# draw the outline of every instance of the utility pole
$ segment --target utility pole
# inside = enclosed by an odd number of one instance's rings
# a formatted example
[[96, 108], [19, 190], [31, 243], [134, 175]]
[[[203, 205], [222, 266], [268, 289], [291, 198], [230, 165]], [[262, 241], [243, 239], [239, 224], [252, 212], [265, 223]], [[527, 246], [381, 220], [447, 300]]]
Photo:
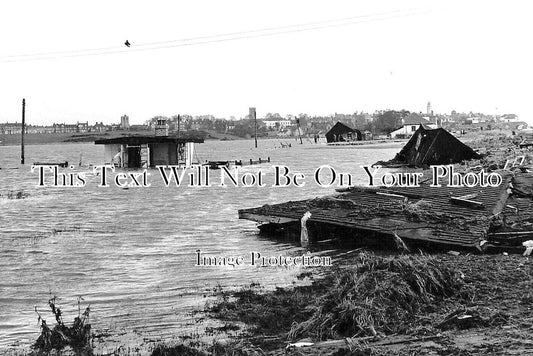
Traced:
[[21, 164], [25, 164], [24, 149], [24, 145], [25, 125], [25, 100], [23, 97], [22, 104], [22, 122], [21, 141]]
[[298, 132], [299, 137], [300, 141], [300, 144], [303, 144], [300, 131], [300, 120], [298, 117], [296, 120]]
[[250, 119], [254, 119], [254, 130], [255, 148], [259, 147], [258, 146], [257, 141], [257, 121], [256, 112], [256, 108], [252, 107], [249, 108], [249, 113]]
[[371, 119], [371, 139], [374, 140], [374, 133], [375, 129], [374, 124], [374, 118], [375, 120], [374, 114]]
[[177, 147], [178, 161], [178, 166], [181, 158], [182, 159], [185, 154], [185, 143], [183, 143], [183, 144], [179, 142], [180, 138], [180, 116], [178, 113], [177, 122], [178, 122], [177, 133], [178, 142]]
[[178, 115], [177, 119], [178, 123], [178, 127], [177, 134], [178, 140], [180, 137], [180, 115]]

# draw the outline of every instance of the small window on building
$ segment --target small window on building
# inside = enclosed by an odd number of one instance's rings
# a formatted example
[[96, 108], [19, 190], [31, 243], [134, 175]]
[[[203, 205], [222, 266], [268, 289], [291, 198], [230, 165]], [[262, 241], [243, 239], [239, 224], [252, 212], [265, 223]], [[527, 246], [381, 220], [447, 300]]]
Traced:
[[416, 131], [417, 126], [416, 128], [416, 126], [411, 126], [411, 130], [414, 131]]

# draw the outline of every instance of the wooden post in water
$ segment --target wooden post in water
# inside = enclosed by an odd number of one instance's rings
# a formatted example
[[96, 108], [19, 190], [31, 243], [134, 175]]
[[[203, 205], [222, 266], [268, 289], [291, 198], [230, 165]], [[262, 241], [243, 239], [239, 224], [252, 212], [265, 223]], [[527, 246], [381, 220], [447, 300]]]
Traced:
[[22, 104], [22, 122], [21, 141], [21, 164], [25, 164], [24, 144], [25, 126], [25, 100], [23, 97]]

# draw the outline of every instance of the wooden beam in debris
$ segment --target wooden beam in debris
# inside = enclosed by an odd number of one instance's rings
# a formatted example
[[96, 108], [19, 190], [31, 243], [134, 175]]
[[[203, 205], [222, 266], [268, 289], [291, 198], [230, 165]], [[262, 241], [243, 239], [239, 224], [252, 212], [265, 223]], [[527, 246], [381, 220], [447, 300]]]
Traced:
[[283, 224], [290, 223], [299, 222], [299, 219], [296, 219], [288, 217], [283, 217], [264, 214], [258, 213], [260, 214], [248, 213], [250, 212], [239, 211], [239, 218], [254, 221], [260, 223], [264, 223]]
[[506, 232], [498, 232], [492, 233], [489, 235], [503, 236], [522, 235], [533, 235], [533, 231], [510, 231]]
[[522, 247], [522, 243], [533, 238], [533, 231], [509, 231], [505, 232], [501, 232], [491, 233], [487, 235], [487, 239], [491, 242], [496, 244], [500, 244], [503, 246], [517, 246]]
[[364, 192], [378, 194], [389, 194], [415, 199], [419, 199], [424, 197], [419, 194], [409, 192], [390, 189], [386, 189], [379, 187], [355, 186], [350, 187], [342, 188], [337, 188], [336, 191], [341, 193], [348, 192]]
[[399, 194], [384, 192], [376, 192], [377, 195], [380, 195], [394, 198], [398, 198], [407, 200], [407, 197], [403, 195]]
[[468, 207], [476, 209], [484, 209], [485, 205], [481, 202], [463, 198], [464, 197], [450, 197], [450, 202], [454, 204]]
[[477, 198], [478, 194], [474, 193], [475, 194], [469, 194], [458, 197], [458, 198], [465, 199], [469, 200]]

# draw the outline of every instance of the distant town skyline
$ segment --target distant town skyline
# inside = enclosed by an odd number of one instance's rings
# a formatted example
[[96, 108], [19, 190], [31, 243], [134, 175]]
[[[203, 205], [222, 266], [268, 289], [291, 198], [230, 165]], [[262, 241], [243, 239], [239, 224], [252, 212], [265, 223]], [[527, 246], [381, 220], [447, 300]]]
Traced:
[[[184, 119], [201, 119], [209, 117], [213, 120], [242, 121], [249, 118], [248, 114], [238, 116], [232, 115], [228, 117], [222, 117], [214, 115], [208, 113], [204, 114], [192, 115], [188, 113], [179, 113], [181, 114], [163, 115], [154, 115], [139, 122], [130, 123], [130, 117], [126, 114], [122, 115], [116, 120], [109, 122], [94, 120], [87, 120], [83, 121], [77, 120], [68, 120], [37, 123], [29, 123], [26, 118], [26, 126], [43, 126], [83, 124], [89, 123], [109, 125], [118, 125], [123, 126], [125, 116], [128, 121], [128, 125], [144, 125], [148, 122], [160, 117], [170, 119], [180, 116]], [[260, 115], [257, 115], [257, 119], [263, 121], [283, 119], [292, 120], [303, 116], [311, 118], [329, 117], [334, 118], [338, 116], [347, 116], [360, 114], [364, 114], [373, 117], [375, 113], [390, 111], [401, 111], [406, 109], [388, 109], [377, 109], [371, 112], [362, 110], [358, 110], [349, 113], [343, 112], [337, 112], [320, 115], [321, 114], [311, 114], [303, 112], [296, 114], [290, 113], [283, 115], [278, 112], [266, 112]], [[443, 113], [435, 112], [428, 101], [425, 111], [421, 110], [417, 111], [406, 110], [414, 114], [427, 115], [443, 117], [450, 117], [454, 114], [461, 114], [476, 117], [480, 116], [485, 117], [502, 118], [510, 115], [515, 116], [519, 116], [513, 113], [503, 113], [499, 114], [475, 112], [470, 111], [464, 112], [453, 110], [447, 113]], [[10, 121], [0, 121], [0, 125], [10, 123], [16, 123], [20, 124], [20, 118]], [[527, 121], [517, 117], [517, 121]]]
[[121, 115], [128, 114], [131, 124], [140, 124], [155, 116], [170, 116], [178, 114], [207, 115], [223, 118], [247, 116], [248, 107], [256, 107], [258, 118], [268, 113], [322, 115], [391, 109], [425, 113], [428, 101], [435, 113], [449, 114], [452, 110], [490, 115], [517, 114], [522, 121], [533, 123], [533, 111], [529, 103], [529, 84], [533, 80], [532, 51], [528, 45], [532, 26], [528, 18], [530, 4], [525, 1], [424, 1], [420, 0], [369, 2], [337, 1], [327, 2], [308, 0], [258, 2], [240, 1], [199, 1], [194, 3], [123, 1], [105, 2], [99, 0], [84, 4], [54, 0], [43, 2], [29, 0], [0, 4], [0, 31], [5, 34], [0, 41], [0, 122], [20, 122], [22, 97], [26, 99], [26, 118], [29, 125], [45, 125], [55, 123], [90, 122], [119, 123]]

